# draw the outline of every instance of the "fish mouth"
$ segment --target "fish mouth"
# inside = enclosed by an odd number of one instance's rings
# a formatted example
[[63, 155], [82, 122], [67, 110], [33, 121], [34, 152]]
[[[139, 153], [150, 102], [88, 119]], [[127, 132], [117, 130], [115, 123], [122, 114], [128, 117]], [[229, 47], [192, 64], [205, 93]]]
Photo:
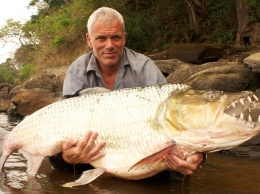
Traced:
[[[228, 105], [224, 111], [224, 113], [236, 118], [237, 119], [243, 120], [247, 122], [248, 123], [255, 123], [260, 122], [260, 115], [254, 114], [252, 114], [252, 111], [256, 109], [256, 103], [260, 101], [259, 100], [257, 96], [253, 94], [254, 95], [248, 95], [247, 97], [243, 97], [238, 100], [232, 102]], [[260, 112], [260, 109], [259, 110]]]

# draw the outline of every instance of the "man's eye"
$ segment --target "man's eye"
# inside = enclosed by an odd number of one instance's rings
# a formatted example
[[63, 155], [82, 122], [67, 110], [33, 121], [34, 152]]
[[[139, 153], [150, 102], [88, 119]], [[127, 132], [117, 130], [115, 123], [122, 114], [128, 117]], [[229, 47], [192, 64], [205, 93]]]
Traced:
[[105, 37], [97, 37], [97, 41], [98, 40], [102, 41], [105, 40]]
[[117, 41], [121, 39], [121, 37], [119, 36], [115, 36], [114, 35], [113, 40]]

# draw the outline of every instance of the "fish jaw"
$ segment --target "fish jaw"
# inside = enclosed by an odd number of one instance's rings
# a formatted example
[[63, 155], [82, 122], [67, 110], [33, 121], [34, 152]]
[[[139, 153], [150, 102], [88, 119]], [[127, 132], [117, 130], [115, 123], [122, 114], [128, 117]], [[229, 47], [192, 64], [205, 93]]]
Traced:
[[250, 115], [247, 121], [242, 115], [250, 109], [253, 109], [258, 99], [252, 92], [245, 91], [237, 93], [227, 93], [219, 91], [203, 91], [191, 89], [187, 89], [182, 91], [178, 91], [167, 100], [167, 102], [161, 110], [158, 119], [161, 124], [170, 137], [175, 141], [177, 145], [185, 146], [197, 152], [212, 152], [232, 148], [239, 145], [256, 135], [260, 133], [260, 124], [259, 118], [253, 121]]

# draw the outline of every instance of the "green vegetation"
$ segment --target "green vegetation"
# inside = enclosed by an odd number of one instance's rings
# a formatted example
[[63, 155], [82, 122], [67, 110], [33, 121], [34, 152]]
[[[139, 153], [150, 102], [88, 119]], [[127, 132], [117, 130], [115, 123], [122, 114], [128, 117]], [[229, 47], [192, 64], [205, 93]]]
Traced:
[[27, 81], [33, 74], [35, 70], [35, 66], [32, 64], [27, 64], [23, 66], [19, 71], [19, 79], [22, 81]]
[[[57, 66], [68, 65], [80, 55], [89, 50], [86, 43], [85, 36], [87, 31], [86, 24], [89, 16], [97, 7], [106, 6], [117, 9], [124, 17], [126, 25], [127, 39], [126, 46], [131, 49], [141, 52], [156, 52], [165, 50], [176, 43], [187, 42], [196, 42], [234, 44], [237, 33], [237, 21], [235, 0], [228, 0], [224, 1], [218, 0], [199, 1], [185, 0], [117, 0], [102, 0], [98, 1], [92, 0], [32, 0], [30, 4], [32, 6], [38, 5], [39, 14], [32, 16], [30, 21], [23, 25], [18, 22], [10, 20], [4, 28], [0, 29], [0, 40], [10, 34], [20, 40], [22, 46], [15, 54], [15, 61], [19, 64], [18, 67], [20, 72], [18, 76], [9, 71], [6, 65], [1, 70], [1, 76], [8, 82], [14, 82], [18, 78], [22, 81], [26, 80], [35, 72], [39, 69], [49, 66]], [[248, 21], [259, 21], [260, 15], [260, 6], [257, 0], [246, 0], [251, 8], [248, 17]], [[194, 5], [196, 16], [196, 27], [191, 22], [191, 14], [187, 11], [191, 2], [200, 2], [201, 4]], [[17, 78], [11, 78], [12, 76]]]
[[3, 81], [9, 83], [13, 84], [16, 83], [16, 73], [12, 71], [13, 70], [3, 65], [0, 65], [0, 78], [1, 78], [0, 80], [3, 79]]
[[[35, 65], [33, 64], [26, 64], [22, 66], [18, 71], [17, 68], [12, 62], [11, 59], [8, 59], [6, 63], [0, 64], [0, 80], [1, 80], [4, 82], [13, 84], [17, 84], [17, 83], [26, 81], [32, 76], [35, 71]], [[0, 82], [1, 84], [1, 81]]]

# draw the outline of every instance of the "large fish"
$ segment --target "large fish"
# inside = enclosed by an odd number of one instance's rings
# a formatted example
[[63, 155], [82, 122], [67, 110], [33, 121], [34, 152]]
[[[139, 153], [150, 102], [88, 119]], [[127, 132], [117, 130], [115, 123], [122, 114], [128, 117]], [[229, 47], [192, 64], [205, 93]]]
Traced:
[[260, 129], [259, 117], [254, 120], [249, 116], [244, 119], [244, 112], [254, 108], [255, 101], [259, 101], [252, 92], [228, 93], [217, 91], [201, 91], [195, 90], [186, 85], [176, 84], [166, 84], [146, 87], [129, 88], [108, 92], [102, 92], [87, 94], [53, 103], [27, 117], [10, 132], [0, 130], [3, 138], [3, 146], [0, 166], [1, 172], [8, 156], [18, 149], [28, 161], [27, 173], [29, 178], [35, 176], [45, 156], [51, 156], [62, 151], [62, 144], [69, 138], [81, 139], [86, 132], [90, 130], [99, 134], [95, 144], [106, 141], [106, 144], [102, 151], [106, 153], [104, 157], [90, 163], [96, 169], [87, 171], [76, 181], [63, 185], [70, 187], [89, 183], [105, 172], [117, 177], [136, 180], [152, 176], [166, 169], [163, 158], [166, 153], [172, 153], [184, 159], [195, 152], [210, 152], [232, 148], [244, 142], [259, 133]]

